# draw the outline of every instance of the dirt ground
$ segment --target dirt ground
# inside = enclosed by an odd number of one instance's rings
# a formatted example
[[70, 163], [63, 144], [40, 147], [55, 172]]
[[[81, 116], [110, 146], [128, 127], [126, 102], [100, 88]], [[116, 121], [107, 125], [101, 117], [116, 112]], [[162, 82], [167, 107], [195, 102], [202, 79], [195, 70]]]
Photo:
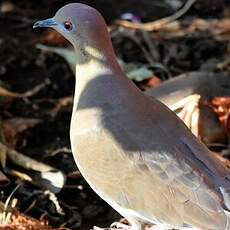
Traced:
[[[71, 1], [63, 0], [45, 0], [35, 1], [29, 0], [11, 1], [1, 0], [0, 8], [0, 86], [13, 92], [22, 93], [27, 92], [40, 84], [41, 88], [32, 96], [25, 98], [16, 98], [0, 97], [0, 121], [4, 122], [14, 119], [25, 118], [39, 119], [38, 124], [26, 127], [22, 132], [10, 127], [10, 136], [7, 143], [11, 147], [32, 158], [50, 165], [60, 170], [66, 175], [67, 179], [63, 189], [55, 195], [65, 215], [57, 212], [57, 208], [48, 195], [39, 187], [28, 182], [24, 182], [12, 173], [12, 169], [23, 170], [7, 161], [7, 167], [3, 170], [10, 180], [9, 186], [1, 187], [1, 200], [5, 202], [15, 187], [20, 184], [19, 188], [12, 196], [18, 200], [16, 207], [20, 212], [37, 219], [48, 220], [50, 225], [57, 227], [63, 226], [72, 229], [88, 230], [94, 225], [106, 227], [121, 217], [95, 194], [77, 171], [70, 149], [69, 130], [72, 104], [68, 102], [57, 110], [57, 105], [64, 98], [70, 98], [74, 91], [74, 76], [70, 68], [64, 59], [53, 53], [43, 52], [35, 47], [36, 44], [44, 42], [49, 44], [51, 40], [46, 34], [52, 33], [48, 30], [33, 30], [32, 25], [37, 20], [51, 17], [62, 6]], [[151, 33], [152, 43], [156, 50], [154, 58], [159, 63], [163, 63], [166, 69], [162, 69], [157, 66], [153, 67], [154, 74], [162, 81], [182, 73], [193, 71], [230, 72], [229, 63], [218, 69], [217, 64], [224, 63], [230, 52], [229, 40], [230, 30], [229, 23], [224, 29], [224, 38], [220, 39], [211, 31], [203, 30], [193, 31], [181, 36], [173, 36], [166, 39], [161, 33]], [[141, 18], [143, 22], [155, 20], [173, 13], [175, 9], [159, 2], [129, 0], [125, 1], [101, 0], [80, 2], [88, 3], [101, 11], [109, 25], [114, 26], [114, 20], [119, 18], [123, 12], [131, 12]], [[198, 1], [183, 18], [183, 29], [187, 28], [193, 19], [201, 18], [206, 20], [210, 18], [220, 20], [229, 18], [228, 1], [221, 1]], [[139, 62], [144, 64], [148, 62], [145, 53], [140, 53], [140, 46], [126, 35], [115, 36], [113, 40], [116, 52], [120, 58], [126, 62]], [[149, 48], [139, 30], [135, 34], [142, 45], [148, 52]], [[146, 81], [137, 84], [143, 89], [146, 85]], [[208, 4], [214, 6], [207, 9]], [[63, 46], [63, 40], [61, 44], [54, 44]], [[58, 43], [56, 37], [54, 42]]]

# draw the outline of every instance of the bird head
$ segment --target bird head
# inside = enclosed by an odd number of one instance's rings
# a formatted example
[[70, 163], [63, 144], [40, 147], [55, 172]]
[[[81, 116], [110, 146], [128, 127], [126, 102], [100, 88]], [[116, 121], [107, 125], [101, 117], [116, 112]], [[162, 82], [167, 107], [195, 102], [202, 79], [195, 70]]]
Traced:
[[97, 47], [103, 48], [103, 44], [104, 44], [108, 37], [108, 33], [105, 21], [99, 12], [93, 8], [87, 5], [78, 3], [72, 3], [65, 6], [58, 10], [54, 17], [36, 22], [33, 26], [33, 28], [42, 27], [49, 27], [54, 29], [65, 37], [73, 46], [79, 50], [86, 46]]

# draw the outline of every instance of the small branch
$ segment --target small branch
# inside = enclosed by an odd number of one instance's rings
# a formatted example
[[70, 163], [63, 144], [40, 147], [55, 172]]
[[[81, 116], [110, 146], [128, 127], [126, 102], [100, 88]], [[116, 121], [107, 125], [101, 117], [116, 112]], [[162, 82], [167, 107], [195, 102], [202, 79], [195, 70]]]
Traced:
[[7, 212], [7, 209], [11, 200], [11, 199], [16, 191], [18, 190], [21, 185], [22, 184], [18, 184], [13, 190], [9, 196], [8, 197], [4, 205], [3, 215], [2, 219], [2, 223], [6, 224], [7, 223], [8, 223], [12, 215], [12, 213], [11, 212]]
[[50, 84], [50, 82], [47, 78], [45, 81], [31, 89], [23, 93], [18, 93], [12, 92], [6, 89], [1, 86], [0, 87], [0, 96], [4, 97], [15, 98], [27, 98], [31, 97], [35, 95], [41, 90], [45, 87]]
[[185, 14], [191, 7], [196, 1], [197, 0], [188, 0], [184, 6], [178, 11], [174, 14], [169, 16], [153, 22], [143, 23], [135, 23], [123, 20], [117, 20], [116, 23], [118, 25], [126, 28], [139, 30], [137, 29], [149, 31], [158, 30], [167, 24], [168, 24], [176, 20]]
[[56, 193], [60, 191], [64, 185], [65, 181], [65, 175], [60, 171], [44, 163], [35, 160], [18, 152], [15, 150], [8, 147], [2, 143], [0, 141], [0, 156], [2, 155], [6, 155], [7, 159], [11, 160], [10, 161], [18, 166], [23, 167], [27, 171], [26, 173], [11, 169], [7, 168], [6, 169], [5, 162], [3, 166], [5, 170], [5, 171], [22, 179], [22, 180], [26, 180], [38, 186], [49, 190], [52, 192]]
[[50, 84], [50, 82], [47, 78], [45, 81], [40, 84], [36, 86], [30, 90], [24, 93], [22, 93], [21, 92], [20, 97], [25, 98], [31, 97], [35, 95], [41, 90], [45, 87]]

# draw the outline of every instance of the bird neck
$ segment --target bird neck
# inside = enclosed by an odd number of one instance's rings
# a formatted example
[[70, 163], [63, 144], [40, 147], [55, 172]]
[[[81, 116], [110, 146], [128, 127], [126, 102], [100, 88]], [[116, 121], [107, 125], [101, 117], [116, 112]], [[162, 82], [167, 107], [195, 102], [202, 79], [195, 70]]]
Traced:
[[76, 79], [74, 101], [73, 105], [73, 109], [71, 121], [71, 139], [75, 140], [74, 136], [78, 132], [75, 130], [87, 130], [92, 128], [97, 124], [100, 119], [102, 113], [110, 107], [115, 107], [111, 105], [117, 103], [113, 100], [117, 100], [118, 96], [116, 96], [121, 87], [118, 87], [119, 81], [126, 78], [123, 74], [115, 58], [114, 54], [109, 56], [104, 53], [102, 54], [96, 50], [92, 49], [88, 51], [92, 54], [98, 58], [89, 58], [87, 62], [83, 61], [87, 57], [80, 57], [84, 59], [83, 60], [78, 56], [76, 67]]
[[100, 51], [98, 49], [90, 48], [86, 49], [88, 56], [78, 56], [76, 67], [75, 92], [71, 124], [71, 137], [73, 141], [76, 130], [87, 130], [98, 124], [103, 116], [108, 116], [112, 113], [113, 115], [114, 108], [121, 107], [127, 100], [129, 101], [139, 91], [123, 72], [120, 67], [116, 59], [113, 49], [106, 47], [108, 48]]
[[78, 109], [82, 109], [83, 104], [88, 108], [99, 107], [103, 104], [112, 103], [111, 96], [115, 96], [120, 89], [119, 85], [126, 77], [122, 71], [116, 59], [112, 46], [107, 45], [107, 49], [97, 49], [92, 46], [84, 47], [84, 51], [79, 53], [78, 49], [78, 54], [76, 68], [76, 82], [75, 89], [74, 110]]

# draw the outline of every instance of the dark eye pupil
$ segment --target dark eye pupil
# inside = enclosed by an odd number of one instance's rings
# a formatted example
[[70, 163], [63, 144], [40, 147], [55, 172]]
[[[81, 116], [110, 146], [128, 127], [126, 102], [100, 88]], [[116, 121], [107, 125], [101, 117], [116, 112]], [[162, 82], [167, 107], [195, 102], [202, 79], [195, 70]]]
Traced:
[[72, 30], [72, 23], [70, 22], [65, 22], [64, 25], [65, 29], [70, 30]]

